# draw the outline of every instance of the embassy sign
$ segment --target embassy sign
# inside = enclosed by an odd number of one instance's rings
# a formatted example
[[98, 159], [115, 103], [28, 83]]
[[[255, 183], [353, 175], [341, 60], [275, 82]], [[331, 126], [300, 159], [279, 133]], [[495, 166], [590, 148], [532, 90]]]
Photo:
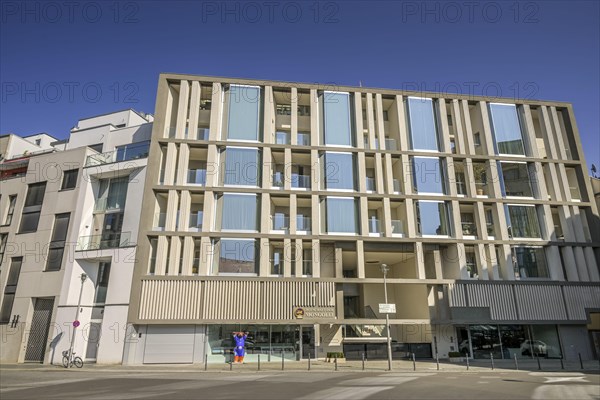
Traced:
[[294, 319], [336, 319], [335, 306], [327, 306], [325, 307], [293, 307], [293, 315]]

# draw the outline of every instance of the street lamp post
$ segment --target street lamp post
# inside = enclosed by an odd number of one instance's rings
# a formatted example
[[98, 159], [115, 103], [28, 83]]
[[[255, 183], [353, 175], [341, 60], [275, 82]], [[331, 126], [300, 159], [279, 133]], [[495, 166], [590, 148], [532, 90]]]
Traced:
[[[83, 272], [80, 276], [81, 283], [79, 296], [77, 308], [74, 322], [78, 321], [80, 312], [81, 302], [84, 282], [86, 281], [87, 277], [88, 276], [84, 273]], [[71, 337], [69, 353], [69, 361], [70, 363], [73, 358], [73, 351], [76, 332], [78, 326], [79, 325], [74, 323], [73, 326], [73, 332]]]
[[[390, 330], [389, 317], [389, 313], [386, 312], [386, 317], [387, 347], [388, 369], [390, 372], [392, 369], [392, 360], [391, 341]], [[381, 264], [381, 270], [383, 274], [384, 280], [384, 295], [385, 303], [388, 304], [387, 287], [387, 272], [389, 271], [389, 267], [385, 264]]]

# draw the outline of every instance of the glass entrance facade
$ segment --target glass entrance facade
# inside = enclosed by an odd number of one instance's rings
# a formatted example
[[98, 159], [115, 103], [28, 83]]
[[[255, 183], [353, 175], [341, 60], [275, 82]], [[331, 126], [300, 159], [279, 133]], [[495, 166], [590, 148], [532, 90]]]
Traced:
[[264, 325], [224, 324], [222, 325], [209, 325], [207, 329], [207, 354], [209, 363], [217, 363], [230, 362], [232, 357], [232, 351], [234, 347], [233, 332], [248, 332], [248, 337], [246, 341], [246, 351], [245, 362], [257, 362], [259, 354], [264, 362], [281, 360], [282, 357], [291, 361], [307, 358], [310, 352], [312, 358], [315, 358], [314, 345], [314, 328], [310, 326], [288, 325]]
[[463, 354], [467, 354], [476, 359], [489, 359], [492, 355], [496, 359], [513, 359], [515, 356], [519, 359], [536, 358], [562, 358], [562, 353], [556, 325], [483, 325], [457, 326], [456, 328], [458, 351]]

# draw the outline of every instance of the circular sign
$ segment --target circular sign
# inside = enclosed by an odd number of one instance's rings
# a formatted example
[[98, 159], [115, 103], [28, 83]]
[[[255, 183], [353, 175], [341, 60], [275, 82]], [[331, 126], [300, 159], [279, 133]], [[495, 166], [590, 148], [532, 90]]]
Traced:
[[72, 322], [74, 323], [72, 323], [75, 328], [79, 326], [80, 325], [80, 321], [76, 320], [74, 321]]

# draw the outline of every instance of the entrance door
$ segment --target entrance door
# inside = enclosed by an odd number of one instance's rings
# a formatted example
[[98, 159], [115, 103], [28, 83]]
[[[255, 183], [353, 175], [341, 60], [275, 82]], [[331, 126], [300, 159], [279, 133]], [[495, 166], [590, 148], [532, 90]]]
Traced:
[[310, 356], [313, 360], [316, 357], [315, 352], [315, 348], [314, 327], [310, 326], [301, 327], [302, 354], [302, 358], [306, 359]]
[[101, 320], [96, 322], [91, 322], [87, 337], [88, 344], [87, 345], [85, 358], [86, 362], [92, 361], [96, 361], [97, 357], [99, 343], [101, 332]]
[[25, 361], [30, 362], [36, 362], [43, 363], [44, 359], [53, 308], [54, 298], [39, 298], [35, 300], [33, 317], [26, 350]]

